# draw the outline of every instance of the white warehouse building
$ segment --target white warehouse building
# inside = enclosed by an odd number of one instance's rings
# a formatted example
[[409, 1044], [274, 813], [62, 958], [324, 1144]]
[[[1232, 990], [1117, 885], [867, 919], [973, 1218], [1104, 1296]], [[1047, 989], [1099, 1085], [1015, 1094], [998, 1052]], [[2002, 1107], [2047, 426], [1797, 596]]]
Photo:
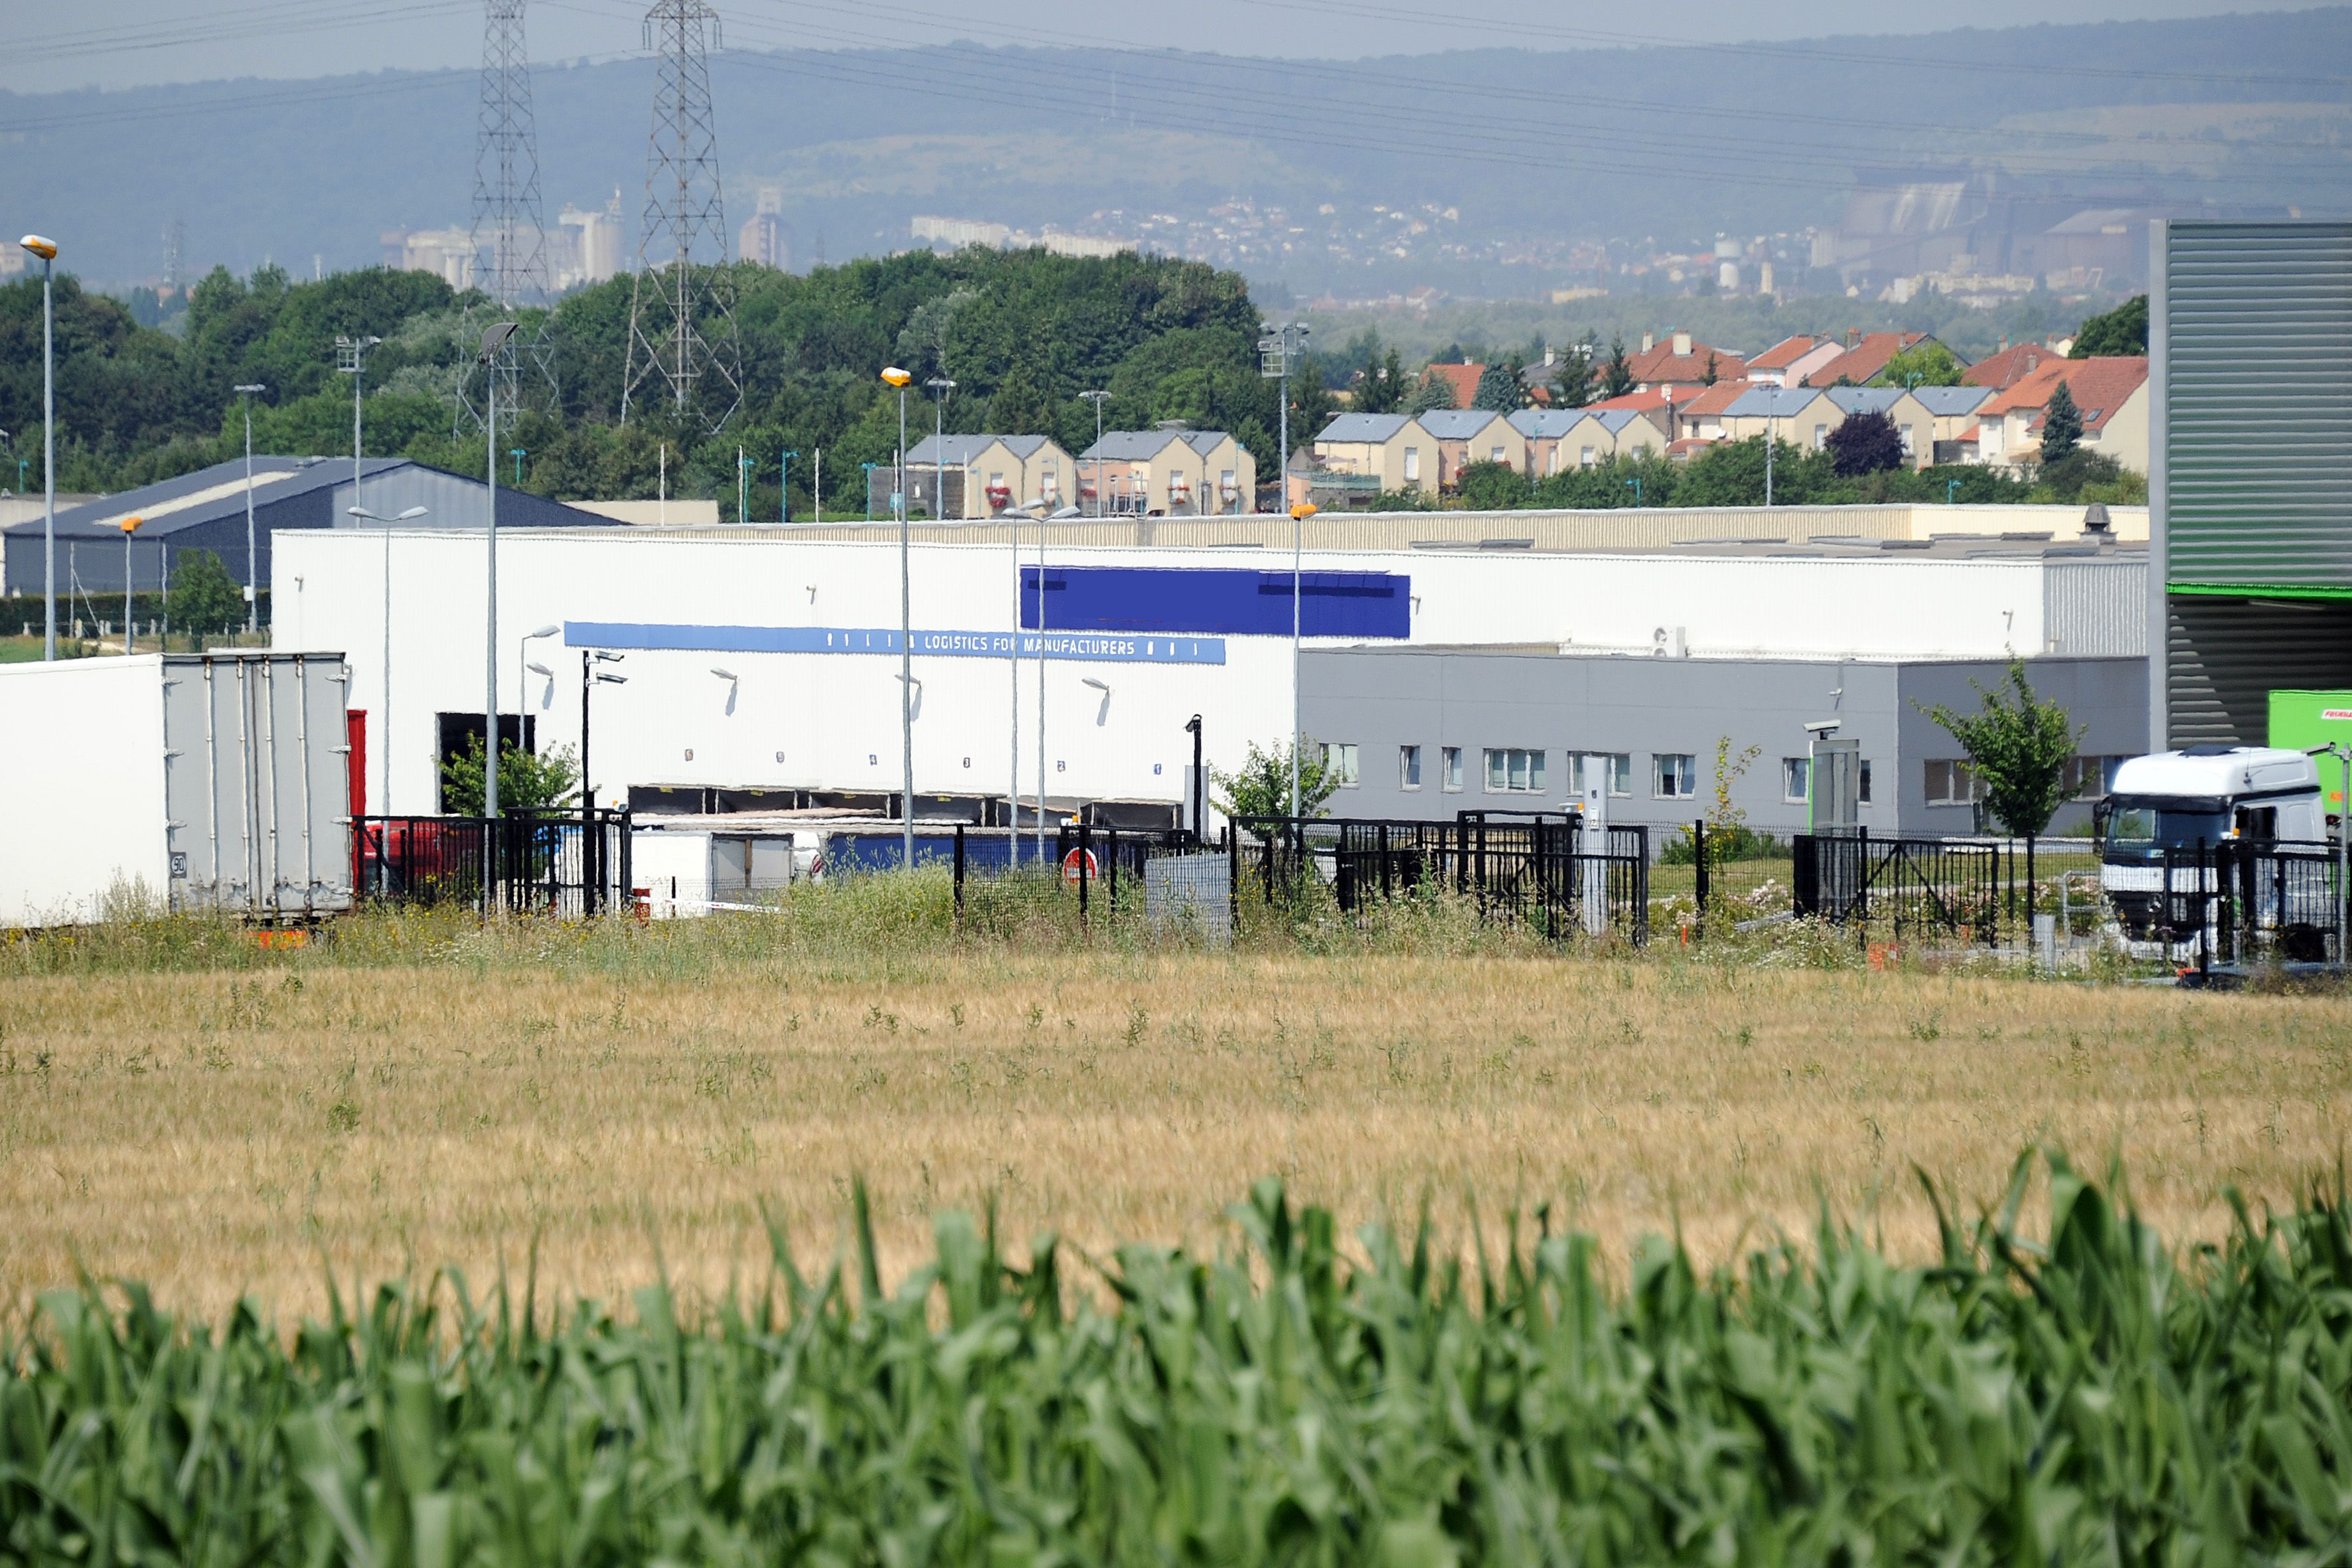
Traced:
[[[709, 812], [824, 806], [896, 813], [900, 782], [899, 552], [892, 543], [824, 542], [777, 527], [691, 531], [541, 529], [501, 534], [497, 666], [502, 727], [543, 749], [581, 739], [583, 656], [597, 648], [622, 655], [593, 690], [591, 784], [600, 803]], [[1308, 647], [1402, 646], [1717, 658], [1990, 659], [2017, 654], [2145, 657], [2147, 594], [2144, 550], [1970, 541], [1835, 541], [1803, 546], [1718, 542], [1623, 552], [1441, 548], [1315, 550], [1305, 555]], [[1289, 733], [1293, 700], [1288, 552], [1242, 547], [1098, 546], [1055, 552], [1046, 566], [1045, 795], [1049, 808], [1133, 826], [1171, 823], [1189, 795], [1190, 718], [1202, 715], [1208, 765], [1223, 772]], [[480, 728], [484, 687], [483, 537], [479, 532], [321, 531], [281, 535], [274, 563], [275, 647], [346, 654], [355, 752], [368, 814], [438, 812], [440, 760]], [[918, 542], [910, 551], [916, 816], [1001, 824], [1017, 743], [1020, 798], [1034, 797], [1038, 769], [1035, 542], [1016, 561], [1000, 526], [986, 543]]]

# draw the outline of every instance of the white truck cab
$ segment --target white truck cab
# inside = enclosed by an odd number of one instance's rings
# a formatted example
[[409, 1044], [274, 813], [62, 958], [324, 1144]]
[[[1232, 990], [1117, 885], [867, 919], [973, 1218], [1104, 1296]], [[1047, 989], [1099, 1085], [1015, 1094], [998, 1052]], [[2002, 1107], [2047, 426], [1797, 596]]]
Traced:
[[[2135, 957], [2172, 958], [2197, 941], [2197, 933], [2170, 931], [2166, 870], [2168, 854], [2173, 863], [2172, 894], [2214, 889], [2216, 873], [2192, 868], [2198, 850], [2254, 845], [2316, 858], [2327, 852], [2329, 827], [2315, 761], [2300, 751], [2210, 743], [2133, 758], [2122, 763], [2094, 816], [2102, 843], [2101, 886], [2116, 915], [2117, 934]], [[2266, 928], [2333, 924], [2332, 895], [2320, 889], [2312, 910], [2301, 909], [2302, 893], [2281, 894], [2296, 906], [2252, 911]]]

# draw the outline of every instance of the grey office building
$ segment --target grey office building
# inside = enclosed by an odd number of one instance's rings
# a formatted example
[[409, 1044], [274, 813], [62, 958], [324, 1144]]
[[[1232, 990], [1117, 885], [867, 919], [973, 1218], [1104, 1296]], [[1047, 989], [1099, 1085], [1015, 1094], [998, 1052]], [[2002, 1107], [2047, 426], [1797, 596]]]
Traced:
[[[1751, 828], [1782, 835], [1805, 829], [1809, 721], [1837, 721], [1840, 735], [1862, 742], [1864, 826], [1888, 834], [1965, 834], [1979, 828], [1975, 785], [1950, 735], [1921, 710], [1939, 703], [1971, 710], [2007, 670], [2000, 660], [1851, 660], [1629, 657], [1525, 649], [1412, 647], [1309, 650], [1304, 657], [1301, 691], [1305, 733], [1348, 778], [1326, 808], [1332, 816], [1444, 821], [1462, 809], [1557, 809], [1574, 797], [1587, 768], [1609, 779], [1611, 821], [1671, 827], [1706, 815], [1714, 801], [1718, 741], [1727, 741], [1734, 760], [1752, 746], [1758, 752], [1731, 792]], [[2147, 661], [2141, 658], [2044, 657], [2027, 661], [2030, 682], [2084, 726], [2076, 771], [2085, 801], [2097, 795], [2116, 760], [2145, 752], [2147, 729]], [[2053, 829], [2082, 824], [2089, 808], [2079, 802], [2062, 812]]]

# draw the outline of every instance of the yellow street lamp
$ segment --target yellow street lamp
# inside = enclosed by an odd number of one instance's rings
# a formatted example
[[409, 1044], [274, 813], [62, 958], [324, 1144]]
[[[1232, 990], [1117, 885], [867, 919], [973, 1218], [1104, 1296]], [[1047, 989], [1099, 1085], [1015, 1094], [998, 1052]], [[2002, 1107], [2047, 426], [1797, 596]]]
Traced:
[[119, 525], [125, 540], [124, 634], [124, 651], [127, 656], [133, 651], [133, 578], [132, 537], [144, 520], [135, 514], [123, 517]]
[[898, 441], [893, 484], [894, 501], [900, 523], [902, 612], [901, 642], [902, 667], [899, 683], [902, 716], [902, 869], [913, 869], [912, 800], [914, 781], [911, 748], [911, 721], [914, 685], [911, 670], [911, 604], [908, 515], [905, 466], [906, 394], [914, 378], [907, 369], [887, 365], [881, 373], [881, 380], [898, 393]]

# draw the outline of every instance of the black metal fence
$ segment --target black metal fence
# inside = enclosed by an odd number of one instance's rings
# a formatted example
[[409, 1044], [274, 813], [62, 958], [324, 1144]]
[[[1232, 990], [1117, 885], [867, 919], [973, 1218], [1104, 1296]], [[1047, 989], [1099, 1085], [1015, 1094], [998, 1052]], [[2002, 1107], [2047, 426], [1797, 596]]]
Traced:
[[1465, 812], [1453, 821], [1258, 818], [1240, 820], [1233, 849], [1236, 883], [1251, 875], [1268, 901], [1293, 897], [1312, 879], [1328, 886], [1340, 909], [1349, 913], [1426, 889], [1444, 889], [1473, 901], [1485, 919], [1528, 923], [1554, 939], [1615, 932], [1639, 946], [1649, 938], [1649, 848], [1646, 827], [1635, 825], [1589, 834], [1575, 816]]
[[1991, 944], [1999, 941], [2003, 910], [2002, 851], [1998, 845], [1964, 840], [1873, 836], [1864, 829], [1851, 835], [1797, 835], [1792, 841], [1792, 901], [1795, 914], [1838, 923], [1885, 922], [1898, 937], [1937, 935]]
[[2336, 849], [2331, 844], [2272, 841], [2223, 841], [2166, 848], [2142, 866], [2121, 867], [2106, 897], [2126, 942], [2158, 948], [2163, 957], [2203, 969], [2270, 958], [2289, 963], [2343, 963]]
[[589, 812], [520, 813], [498, 818], [439, 816], [364, 817], [354, 823], [353, 886], [361, 897], [383, 902], [416, 905], [460, 905], [482, 912], [536, 912], [577, 919], [633, 906], [630, 815], [625, 809], [599, 809]]

